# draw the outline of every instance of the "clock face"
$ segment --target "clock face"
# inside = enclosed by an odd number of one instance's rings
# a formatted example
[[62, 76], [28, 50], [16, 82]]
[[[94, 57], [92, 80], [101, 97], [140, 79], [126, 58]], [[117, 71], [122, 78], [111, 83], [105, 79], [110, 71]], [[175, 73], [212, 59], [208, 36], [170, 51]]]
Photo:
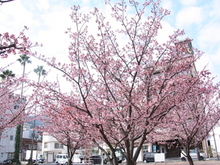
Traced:
[[184, 41], [183, 41], [176, 43], [175, 44], [177, 51], [178, 54], [193, 54], [192, 45], [190, 40], [186, 40]]

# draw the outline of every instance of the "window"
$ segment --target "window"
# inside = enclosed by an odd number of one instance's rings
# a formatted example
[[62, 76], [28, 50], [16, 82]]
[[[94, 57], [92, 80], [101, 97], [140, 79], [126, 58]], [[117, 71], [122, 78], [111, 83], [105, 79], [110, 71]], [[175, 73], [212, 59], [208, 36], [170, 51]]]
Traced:
[[33, 147], [33, 149], [37, 150], [37, 144], [34, 144]]
[[142, 147], [143, 153], [149, 152], [148, 151], [148, 146], [144, 146]]
[[44, 148], [48, 148], [48, 143], [44, 143]]
[[9, 152], [8, 155], [8, 159], [12, 159], [14, 157], [14, 153], [13, 152]]
[[54, 148], [58, 149], [59, 148], [63, 149], [61, 148], [63, 148], [63, 144], [57, 143], [55, 143], [54, 146]]
[[54, 149], [55, 148], [59, 148], [59, 143], [55, 143]]
[[188, 152], [192, 153], [196, 153], [197, 152], [193, 149], [189, 149], [191, 150]]
[[211, 146], [210, 140], [207, 140], [207, 145], [210, 146]]
[[157, 147], [158, 146], [154, 145], [152, 147], [152, 152], [157, 152]]
[[10, 141], [13, 141], [13, 135], [10, 135]]
[[15, 104], [14, 109], [18, 109], [19, 107], [20, 106], [16, 105]]
[[[30, 149], [32, 148], [32, 144], [28, 144], [27, 149], [31, 150]], [[36, 150], [37, 149], [37, 145], [35, 144], [33, 144], [33, 149]]]

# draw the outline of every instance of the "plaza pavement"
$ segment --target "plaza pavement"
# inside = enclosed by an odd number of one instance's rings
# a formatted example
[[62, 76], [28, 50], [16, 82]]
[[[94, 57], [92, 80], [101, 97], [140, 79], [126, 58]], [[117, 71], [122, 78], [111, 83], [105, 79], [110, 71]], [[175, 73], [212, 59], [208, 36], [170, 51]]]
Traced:
[[[156, 162], [143, 163], [145, 162], [137, 162], [137, 165], [149, 165], [147, 164], [152, 165], [189, 165], [189, 163], [185, 161], [181, 161], [180, 159], [166, 159], [166, 161], [164, 162], [158, 163], [160, 162], [154, 163]], [[196, 161], [195, 159], [194, 164], [195, 165], [220, 165], [220, 160], [215, 159], [217, 158], [213, 158], [211, 159], [207, 159], [203, 161]], [[42, 164], [38, 164], [41, 165], [57, 165], [54, 163], [44, 163]], [[84, 165], [86, 164], [80, 163], [73, 163], [73, 165]], [[24, 165], [27, 165], [27, 162], [23, 162], [20, 164]], [[121, 165], [126, 165], [124, 161]]]
[[[153, 163], [155, 162], [146, 163], [140, 162], [142, 163], [137, 163], [137, 165], [149, 165], [147, 164], [152, 165], [150, 164], [155, 165], [189, 165], [189, 163], [185, 161], [166, 161], [162, 163]], [[220, 161], [216, 160], [206, 160], [202, 161], [194, 161], [194, 165], [220, 165]]]

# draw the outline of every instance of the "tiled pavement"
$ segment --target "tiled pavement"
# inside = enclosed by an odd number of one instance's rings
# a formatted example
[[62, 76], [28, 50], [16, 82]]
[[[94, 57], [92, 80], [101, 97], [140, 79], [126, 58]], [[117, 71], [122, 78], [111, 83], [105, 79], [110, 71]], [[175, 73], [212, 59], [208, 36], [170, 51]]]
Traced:
[[[161, 163], [153, 163], [155, 162], [146, 163], [140, 162], [136, 164], [138, 165], [149, 165], [147, 164], [152, 165], [189, 165], [189, 163], [185, 161], [173, 160], [166, 160], [165, 162]], [[194, 165], [220, 165], [220, 160], [212, 159], [210, 160], [206, 159], [208, 160], [200, 161], [194, 161]]]
[[[137, 165], [189, 165], [189, 163], [185, 161], [181, 161], [178, 159], [166, 159], [166, 161], [161, 163], [157, 163], [151, 162], [148, 163], [138, 162]], [[208, 160], [200, 161], [194, 161], [194, 165], [220, 165], [220, 160], [212, 159], [210, 160], [206, 159]], [[41, 165], [55, 165], [55, 163], [44, 163]], [[28, 163], [26, 162], [22, 162], [22, 165], [26, 165]], [[81, 163], [77, 164], [73, 164], [76, 165], [83, 165], [85, 164], [80, 164]], [[126, 165], [124, 161], [121, 165]]]
[[[194, 161], [194, 165], [220, 165], [220, 161], [216, 161], [212, 160], [213, 161]], [[155, 163], [155, 165], [165, 165], [163, 164], [168, 165], [189, 165], [189, 163], [187, 162], [166, 162], [164, 163]]]
[[[165, 161], [167, 162], [159, 163], [153, 163], [155, 162], [149, 163], [138, 163], [138, 165], [145, 165], [149, 164], [150, 165], [150, 164], [154, 165], [152, 164], [157, 165], [189, 165], [189, 163], [187, 162], [183, 162], [179, 161], [175, 162], [176, 161], [171, 162]], [[207, 160], [203, 161], [194, 161], [194, 165], [220, 165], [220, 161], [214, 160]]]

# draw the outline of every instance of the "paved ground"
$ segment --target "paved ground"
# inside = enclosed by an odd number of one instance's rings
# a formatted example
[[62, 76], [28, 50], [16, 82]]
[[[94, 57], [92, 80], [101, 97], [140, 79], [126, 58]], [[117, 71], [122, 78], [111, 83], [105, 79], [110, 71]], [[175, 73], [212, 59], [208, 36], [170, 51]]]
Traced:
[[[149, 165], [147, 164], [152, 165], [189, 165], [189, 163], [188, 162], [184, 162], [178, 159], [166, 159], [166, 161], [162, 163], [156, 163], [152, 162], [148, 163], [138, 162], [137, 165]], [[207, 159], [203, 161], [194, 161], [194, 165], [220, 165], [220, 159], [219, 161], [213, 158], [214, 159]], [[44, 163], [41, 165], [55, 165], [55, 163]], [[26, 165], [26, 162], [23, 162], [22, 165]], [[84, 165], [82, 164], [72, 164], [75, 165]], [[123, 165], [127, 165], [124, 163], [120, 164]]]
[[[194, 165], [220, 165], [220, 161], [210, 160], [212, 161], [194, 161]], [[152, 163], [150, 164], [161, 165], [165, 165], [163, 164], [168, 165], [189, 165], [189, 163], [187, 162], [167, 162], [163, 163]]]
[[[152, 162], [148, 163], [138, 163], [138, 165], [149, 165], [147, 164], [151, 165], [150, 164], [154, 165], [152, 164], [159, 165], [189, 165], [189, 164], [188, 162], [178, 161], [165, 161], [167, 162], [160, 163], [156, 163]], [[216, 160], [206, 160], [202, 161], [194, 161], [194, 165], [220, 165], [220, 161]]]

